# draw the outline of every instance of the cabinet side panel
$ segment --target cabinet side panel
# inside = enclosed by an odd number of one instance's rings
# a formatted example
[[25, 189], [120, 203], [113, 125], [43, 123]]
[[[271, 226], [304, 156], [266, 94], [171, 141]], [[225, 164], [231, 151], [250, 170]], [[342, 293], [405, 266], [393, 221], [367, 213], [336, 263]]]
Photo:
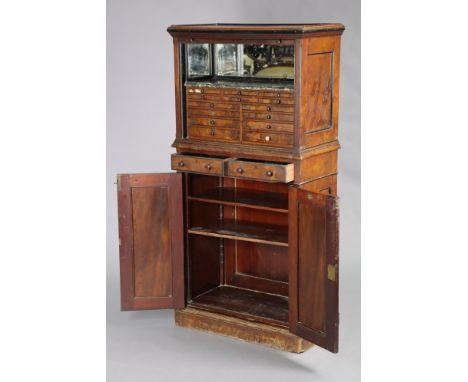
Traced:
[[339, 81], [340, 47], [340, 36], [327, 36], [306, 38], [302, 40], [301, 59], [301, 77], [299, 102], [300, 106], [298, 121], [300, 137], [300, 147], [305, 148], [318, 145], [336, 140], [338, 136]]
[[135, 297], [166, 297], [172, 295], [172, 269], [170, 224], [168, 210], [168, 189], [165, 185], [158, 187], [149, 187], [133, 188], [132, 195], [134, 242], [135, 295]]

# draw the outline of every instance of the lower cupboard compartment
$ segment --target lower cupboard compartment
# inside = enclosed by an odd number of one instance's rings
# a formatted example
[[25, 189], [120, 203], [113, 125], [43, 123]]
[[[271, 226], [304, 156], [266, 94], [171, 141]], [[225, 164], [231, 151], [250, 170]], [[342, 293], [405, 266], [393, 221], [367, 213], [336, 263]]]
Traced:
[[221, 178], [190, 174], [188, 178], [187, 193], [188, 225], [187, 229], [188, 245], [188, 267], [187, 271], [189, 280], [188, 305], [201, 309], [257, 322], [287, 327], [288, 323], [288, 271], [287, 186], [262, 182]]

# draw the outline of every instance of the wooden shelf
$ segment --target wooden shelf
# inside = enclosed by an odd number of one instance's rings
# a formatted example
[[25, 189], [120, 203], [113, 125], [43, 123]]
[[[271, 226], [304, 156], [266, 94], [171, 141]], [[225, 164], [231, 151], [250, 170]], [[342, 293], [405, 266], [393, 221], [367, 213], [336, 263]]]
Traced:
[[251, 190], [239, 188], [228, 188], [217, 188], [205, 191], [189, 196], [189, 200], [195, 200], [204, 202], [251, 208], [267, 210], [285, 213], [288, 213], [288, 194], [283, 194], [270, 192], [266, 192], [255, 190]]
[[275, 295], [244, 289], [228, 286], [219, 286], [193, 299], [190, 303], [192, 306], [214, 312], [254, 321], [288, 327], [288, 298], [284, 296]]
[[207, 226], [196, 226], [189, 229], [188, 232], [192, 234], [246, 241], [282, 246], [288, 246], [288, 227], [263, 225], [229, 220], [225, 220], [216, 224]]

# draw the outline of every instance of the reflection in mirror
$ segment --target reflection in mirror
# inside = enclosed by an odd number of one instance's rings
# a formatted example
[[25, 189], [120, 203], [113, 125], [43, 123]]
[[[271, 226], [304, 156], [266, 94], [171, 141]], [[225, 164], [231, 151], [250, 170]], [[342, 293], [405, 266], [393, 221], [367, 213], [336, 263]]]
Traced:
[[188, 77], [191, 78], [210, 75], [211, 74], [210, 65], [210, 44], [187, 44], [188, 68]]
[[266, 45], [222, 44], [215, 44], [215, 75], [220, 76], [247, 77], [282, 78], [287, 79], [294, 79], [294, 46]]

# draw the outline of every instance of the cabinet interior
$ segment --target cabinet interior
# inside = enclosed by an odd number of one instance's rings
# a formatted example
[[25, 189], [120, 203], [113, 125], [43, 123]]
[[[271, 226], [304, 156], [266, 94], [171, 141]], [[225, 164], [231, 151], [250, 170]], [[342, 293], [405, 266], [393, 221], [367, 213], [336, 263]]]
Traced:
[[287, 327], [288, 323], [288, 186], [283, 184], [192, 174], [188, 174], [186, 191], [187, 255], [188, 297], [189, 305], [215, 312], [264, 323]]

